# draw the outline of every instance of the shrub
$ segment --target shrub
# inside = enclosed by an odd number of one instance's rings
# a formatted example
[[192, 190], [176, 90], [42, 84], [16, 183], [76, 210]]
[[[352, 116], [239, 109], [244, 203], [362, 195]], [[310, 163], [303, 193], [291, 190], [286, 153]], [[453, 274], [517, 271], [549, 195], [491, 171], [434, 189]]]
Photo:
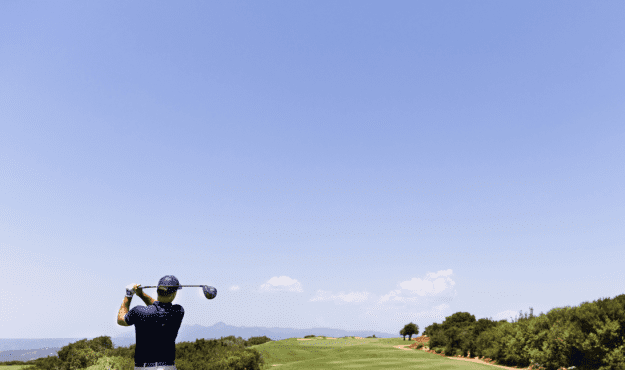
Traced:
[[315, 335], [308, 335], [303, 338], [308, 338], [315, 337]]
[[118, 357], [103, 357], [98, 359], [97, 363], [93, 365], [85, 369], [87, 370], [134, 370], [134, 360], [128, 358]]
[[434, 349], [437, 354], [439, 354], [444, 350], [440, 347], [438, 347]]
[[435, 332], [431, 335], [429, 340], [428, 343], [431, 349], [432, 348], [441, 347], [446, 345], [447, 341], [444, 335], [442, 330], [440, 330]]
[[251, 337], [245, 342], [245, 346], [247, 347], [255, 345], [259, 345], [262, 344], [272, 341], [273, 340], [265, 336], [261, 336], [263, 337]]

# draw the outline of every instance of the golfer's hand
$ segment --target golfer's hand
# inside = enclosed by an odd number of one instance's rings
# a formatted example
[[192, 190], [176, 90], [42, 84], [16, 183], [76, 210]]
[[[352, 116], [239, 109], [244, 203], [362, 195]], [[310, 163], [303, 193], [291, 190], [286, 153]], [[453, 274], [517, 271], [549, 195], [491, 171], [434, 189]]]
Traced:
[[134, 284], [133, 289], [138, 296], [141, 297], [143, 294], [142, 287], [140, 287], [140, 284]]
[[134, 283], [126, 286], [126, 297], [127, 297], [131, 298], [135, 293], [135, 289], [138, 284], [134, 284]]

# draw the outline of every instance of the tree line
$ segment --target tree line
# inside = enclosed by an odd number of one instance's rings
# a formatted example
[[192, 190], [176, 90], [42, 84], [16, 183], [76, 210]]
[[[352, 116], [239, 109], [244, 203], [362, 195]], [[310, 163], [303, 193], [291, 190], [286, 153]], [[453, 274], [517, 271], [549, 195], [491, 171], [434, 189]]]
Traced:
[[[229, 336], [218, 339], [198, 339], [194, 342], [186, 342], [176, 343], [176, 366], [178, 370], [214, 370], [221, 369], [244, 370], [260, 370], [261, 366], [265, 363], [262, 355], [257, 349], [248, 347], [265, 343], [273, 340], [265, 336], [255, 337], [245, 340], [240, 337]], [[110, 336], [102, 336], [90, 340], [84, 339], [67, 345], [57, 352], [57, 356], [50, 356], [28, 361], [11, 361], [2, 363], [6, 365], [31, 365], [23, 370], [75, 370], [79, 369], [98, 370], [105, 370], [111, 368], [118, 370], [134, 370], [134, 360], [136, 344], [125, 347], [114, 348]]]
[[[581, 370], [625, 370], [625, 293], [612, 299], [606, 298], [591, 302], [583, 302], [580, 306], [572, 307], [554, 308], [547, 313], [534, 316], [532, 307], [529, 315], [521, 311], [518, 317], [511, 322], [504, 320], [495, 321], [485, 318], [477, 320], [469, 312], [458, 312], [446, 317], [442, 323], [435, 323], [425, 328], [423, 335], [429, 337], [427, 345], [430, 349], [447, 356], [480, 357], [493, 359], [497, 364], [525, 368], [531, 366], [548, 370], [554, 370], [562, 368]], [[419, 327], [411, 322], [400, 329], [400, 335], [410, 337], [419, 333]]]

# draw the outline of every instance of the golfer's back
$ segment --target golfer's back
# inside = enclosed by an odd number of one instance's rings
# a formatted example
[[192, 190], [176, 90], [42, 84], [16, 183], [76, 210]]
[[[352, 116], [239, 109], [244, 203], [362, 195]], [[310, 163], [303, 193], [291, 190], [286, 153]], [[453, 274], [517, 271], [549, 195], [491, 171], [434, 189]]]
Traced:
[[184, 316], [184, 311], [183, 307], [177, 304], [159, 302], [155, 301], [151, 306], [136, 306], [129, 311], [125, 318], [127, 324], [135, 326], [136, 341], [135, 358], [135, 367], [154, 367], [156, 362], [160, 366], [174, 366], [175, 356], [175, 341]]

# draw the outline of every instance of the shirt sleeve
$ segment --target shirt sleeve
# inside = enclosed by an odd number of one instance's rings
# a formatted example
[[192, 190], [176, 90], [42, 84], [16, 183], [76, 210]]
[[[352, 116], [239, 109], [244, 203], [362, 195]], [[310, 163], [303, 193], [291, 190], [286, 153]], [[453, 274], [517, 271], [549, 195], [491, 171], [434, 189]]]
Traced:
[[124, 317], [124, 321], [129, 325], [134, 325], [135, 317], [137, 313], [136, 312], [136, 308], [138, 307], [133, 307]]

